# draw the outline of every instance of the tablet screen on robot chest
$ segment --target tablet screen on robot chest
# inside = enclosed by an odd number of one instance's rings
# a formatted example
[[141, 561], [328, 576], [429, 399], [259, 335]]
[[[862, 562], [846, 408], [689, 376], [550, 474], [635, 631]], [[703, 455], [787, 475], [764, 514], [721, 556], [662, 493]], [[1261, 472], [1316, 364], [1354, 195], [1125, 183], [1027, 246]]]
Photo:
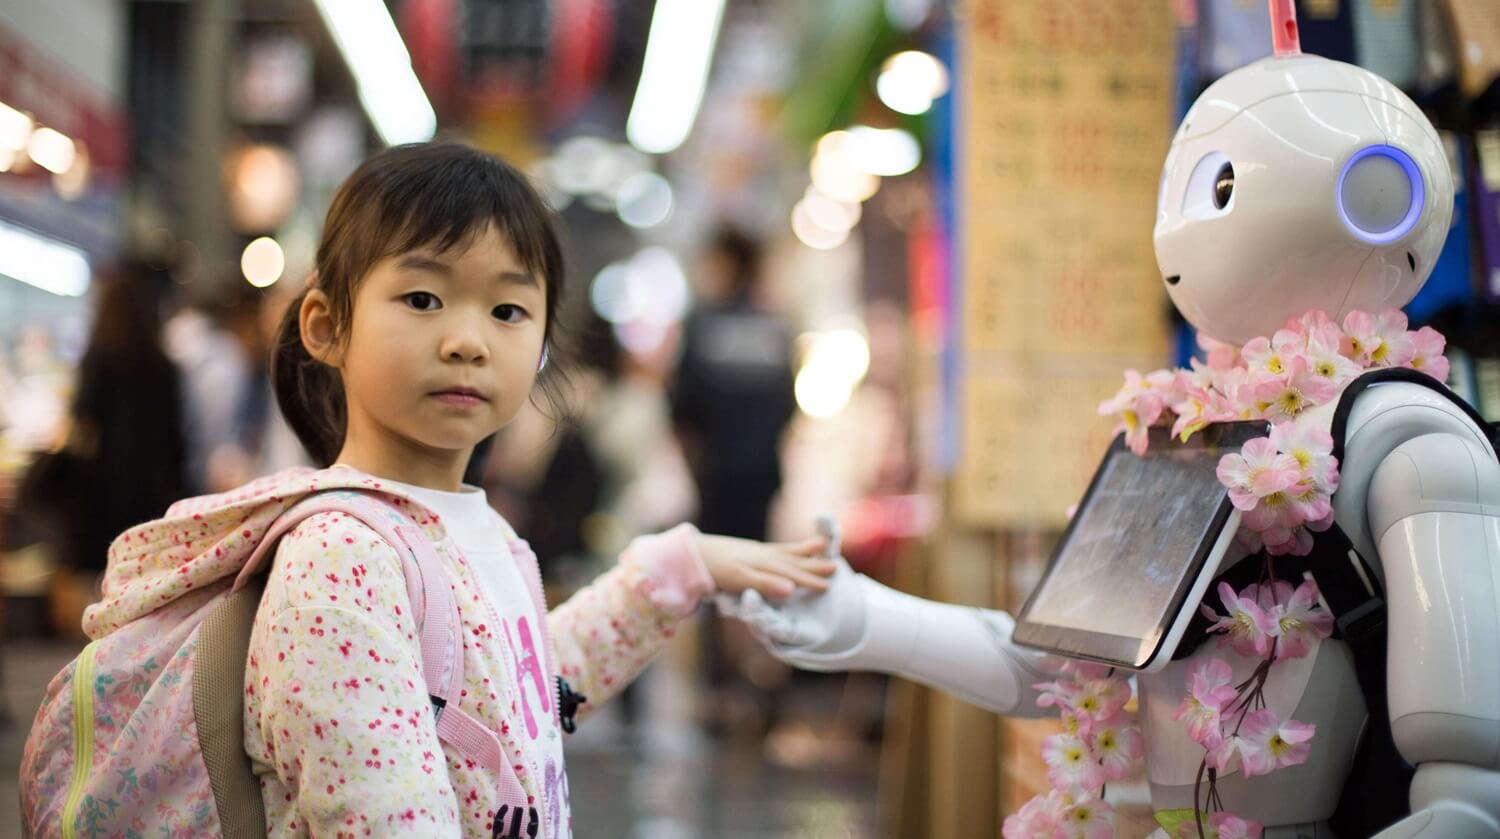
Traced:
[[1162, 429], [1152, 429], [1148, 454], [1139, 457], [1124, 446], [1123, 435], [1113, 442], [1055, 551], [1043, 577], [1018, 616], [1014, 641], [1061, 655], [1137, 670], [1154, 668], [1165, 640], [1179, 636], [1197, 603], [1183, 607], [1189, 595], [1201, 597], [1234, 533], [1226, 526], [1239, 521], [1215, 472], [1221, 456], [1266, 433], [1265, 423], [1248, 422], [1212, 426], [1182, 444]]

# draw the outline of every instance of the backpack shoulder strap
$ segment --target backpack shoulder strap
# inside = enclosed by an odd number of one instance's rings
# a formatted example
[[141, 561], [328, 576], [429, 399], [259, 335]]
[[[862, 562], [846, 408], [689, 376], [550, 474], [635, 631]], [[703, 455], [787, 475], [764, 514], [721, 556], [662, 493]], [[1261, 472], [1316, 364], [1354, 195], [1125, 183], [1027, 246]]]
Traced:
[[240, 589], [265, 568], [281, 538], [306, 519], [324, 513], [338, 512], [352, 516], [373, 530], [396, 550], [401, 559], [409, 597], [420, 632], [423, 674], [435, 712], [439, 715], [463, 684], [462, 631], [449, 577], [427, 535], [399, 509], [370, 494], [355, 490], [336, 490], [316, 494], [284, 511], [267, 532], [236, 579], [234, 589]]
[[408, 594], [420, 632], [423, 675], [434, 712], [438, 737], [500, 778], [500, 802], [515, 808], [527, 808], [529, 800], [496, 734], [458, 707], [457, 698], [464, 682], [463, 632], [450, 577], [427, 534], [395, 506], [370, 493], [357, 490], [330, 490], [312, 496], [285, 511], [268, 531], [234, 584], [238, 589], [259, 573], [283, 536], [307, 518], [323, 513], [338, 512], [353, 516], [388, 542], [401, 558]]

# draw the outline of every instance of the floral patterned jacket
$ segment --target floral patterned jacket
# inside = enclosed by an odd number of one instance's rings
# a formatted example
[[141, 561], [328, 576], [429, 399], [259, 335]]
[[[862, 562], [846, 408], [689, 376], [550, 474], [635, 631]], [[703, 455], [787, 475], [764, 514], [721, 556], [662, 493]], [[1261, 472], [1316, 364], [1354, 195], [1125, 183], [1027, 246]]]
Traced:
[[[400, 559], [394, 549], [364, 524], [340, 513], [323, 513], [305, 520], [282, 539], [255, 622], [245, 682], [245, 747], [261, 780], [271, 836], [356, 836], [389, 835], [489, 837], [506, 834], [495, 821], [500, 780], [438, 739], [421, 671], [420, 648]], [[437, 515], [403, 497], [386, 496], [426, 531], [451, 576], [464, 630], [464, 685], [458, 707], [498, 734], [526, 794], [539, 805], [541, 826], [541, 837], [571, 835], [565, 767], [550, 762], [541, 767], [525, 747], [527, 738], [560, 736], [554, 677], [560, 675], [588, 700], [578, 711], [580, 720], [634, 679], [714, 585], [693, 547], [690, 525], [634, 541], [615, 567], [547, 615], [545, 631], [494, 613]], [[313, 491], [346, 488], [382, 491], [379, 479], [345, 468], [320, 471], [290, 469], [228, 493], [179, 501], [163, 520], [129, 531], [113, 550], [102, 601], [86, 613], [85, 630], [96, 638], [203, 587], [228, 585], [278, 514]], [[530, 549], [518, 538], [509, 544], [513, 554]]]

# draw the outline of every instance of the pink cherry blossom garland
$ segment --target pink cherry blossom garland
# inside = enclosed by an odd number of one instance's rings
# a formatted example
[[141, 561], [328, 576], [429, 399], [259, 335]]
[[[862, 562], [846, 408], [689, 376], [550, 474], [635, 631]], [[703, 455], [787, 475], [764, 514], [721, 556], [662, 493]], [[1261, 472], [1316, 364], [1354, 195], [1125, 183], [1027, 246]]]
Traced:
[[1144, 741], [1138, 726], [1125, 708], [1132, 694], [1128, 681], [1109, 667], [1074, 661], [1061, 662], [1057, 680], [1033, 686], [1041, 692], [1036, 704], [1041, 707], [1057, 707], [1064, 723], [1064, 732], [1045, 738], [1042, 751], [1053, 790], [1035, 797], [1004, 821], [1003, 839], [1114, 839], [1114, 810], [1104, 799], [1106, 783], [1124, 778], [1144, 754]]
[[1248, 442], [1239, 453], [1224, 456], [1217, 473], [1242, 517], [1241, 540], [1253, 551], [1264, 549], [1272, 555], [1306, 555], [1312, 548], [1312, 533], [1326, 529], [1332, 522], [1331, 496], [1338, 486], [1338, 466], [1331, 454], [1334, 443], [1325, 430], [1299, 429], [1291, 422], [1307, 410], [1335, 399], [1344, 386], [1369, 368], [1404, 367], [1420, 370], [1443, 382], [1449, 373], [1444, 337], [1430, 327], [1408, 332], [1406, 315], [1395, 309], [1378, 316], [1352, 311], [1340, 326], [1319, 310], [1291, 319], [1274, 336], [1255, 338], [1239, 349], [1200, 337], [1208, 361], [1193, 360], [1191, 369], [1159, 370], [1144, 376], [1133, 370], [1126, 371], [1123, 389], [1099, 406], [1100, 415], [1117, 415], [1129, 447], [1139, 455], [1147, 452], [1149, 427], [1171, 423], [1172, 434], [1185, 441], [1211, 423], [1261, 419], [1273, 424], [1271, 436]]
[[[1267, 553], [1260, 581], [1236, 593], [1228, 583], [1221, 583], [1217, 591], [1226, 613], [1219, 614], [1205, 604], [1200, 609], [1213, 623], [1208, 631], [1222, 634], [1218, 642], [1244, 658], [1260, 658], [1249, 677], [1234, 685], [1231, 665], [1219, 656], [1197, 661], [1189, 669], [1186, 695], [1172, 717], [1187, 725], [1190, 738], [1206, 750], [1195, 781], [1195, 821], [1180, 826], [1178, 839], [1258, 837], [1263, 826], [1225, 810], [1217, 789], [1218, 774], [1239, 769], [1250, 778], [1306, 761], [1316, 726], [1282, 718], [1264, 702], [1264, 688], [1273, 664], [1309, 655], [1319, 641], [1332, 635], [1333, 617], [1320, 606], [1316, 583], [1309, 579], [1295, 587], [1274, 577], [1273, 558]], [[1206, 775], [1208, 783], [1206, 795], [1202, 785]], [[1209, 830], [1204, 828], [1205, 813]]]
[[[1146, 453], [1149, 427], [1172, 420], [1172, 434], [1184, 440], [1215, 422], [1263, 419], [1273, 424], [1271, 433], [1222, 458], [1216, 473], [1242, 517], [1241, 540], [1266, 558], [1260, 581], [1237, 593], [1226, 582], [1217, 589], [1226, 614], [1201, 606], [1221, 644], [1258, 663], [1248, 678], [1234, 685], [1231, 666], [1219, 656], [1196, 662], [1189, 670], [1186, 695], [1174, 716], [1205, 751], [1195, 786], [1195, 819], [1180, 826], [1178, 839], [1258, 839], [1263, 825], [1224, 810], [1217, 788], [1218, 774], [1240, 769], [1248, 778], [1306, 762], [1315, 727], [1281, 718], [1265, 703], [1264, 688], [1274, 663], [1306, 656], [1332, 632], [1333, 618], [1320, 606], [1316, 584], [1310, 579], [1295, 587], [1274, 577], [1273, 556], [1309, 554], [1313, 536], [1332, 524], [1331, 498], [1340, 480], [1331, 435], [1324, 429], [1300, 428], [1292, 421], [1307, 410], [1334, 399], [1346, 384], [1368, 369], [1401, 366], [1420, 370], [1443, 382], [1449, 371], [1444, 337], [1428, 326], [1410, 333], [1405, 315], [1394, 309], [1378, 316], [1353, 311], [1340, 326], [1318, 310], [1291, 320], [1271, 338], [1256, 338], [1240, 349], [1200, 337], [1208, 362], [1193, 361], [1191, 370], [1126, 371], [1123, 389], [1098, 407], [1101, 415], [1117, 415], [1132, 452]], [[1125, 709], [1131, 690], [1125, 679], [1098, 665], [1064, 662], [1057, 681], [1037, 685], [1040, 707], [1058, 707], [1066, 730], [1043, 740], [1043, 755], [1053, 789], [1032, 799], [1003, 824], [1004, 839], [1113, 839], [1115, 814], [1104, 798], [1107, 781], [1122, 779], [1145, 752], [1141, 732]]]

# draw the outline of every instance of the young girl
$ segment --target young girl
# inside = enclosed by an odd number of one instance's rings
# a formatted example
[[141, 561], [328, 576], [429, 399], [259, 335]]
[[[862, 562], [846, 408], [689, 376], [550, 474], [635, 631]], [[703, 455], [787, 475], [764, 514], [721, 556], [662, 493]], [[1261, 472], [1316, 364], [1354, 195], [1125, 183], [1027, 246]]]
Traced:
[[817, 541], [782, 547], [701, 534], [688, 525], [632, 543], [614, 569], [547, 615], [538, 615], [512, 553], [527, 550], [477, 488], [460, 483], [476, 445], [505, 426], [532, 395], [547, 358], [563, 284], [562, 256], [549, 211], [520, 173], [492, 157], [456, 144], [394, 147], [368, 160], [345, 182], [329, 210], [313, 280], [287, 313], [272, 361], [277, 397], [287, 420], [324, 471], [315, 474], [323, 485], [366, 486], [396, 495], [433, 540], [450, 573], [465, 635], [462, 710], [496, 734], [532, 808], [523, 817], [502, 818], [497, 790], [507, 782], [438, 741], [400, 560], [392, 547], [363, 524], [340, 514], [319, 514], [296, 527], [280, 542], [256, 618], [246, 679], [245, 746], [261, 781], [270, 835], [567, 836], [571, 833], [560, 724], [567, 713], [552, 688], [559, 674], [585, 698], [584, 715], [630, 682], [706, 594], [754, 589], [776, 598], [799, 585], [821, 589], [833, 565], [816, 557]]

